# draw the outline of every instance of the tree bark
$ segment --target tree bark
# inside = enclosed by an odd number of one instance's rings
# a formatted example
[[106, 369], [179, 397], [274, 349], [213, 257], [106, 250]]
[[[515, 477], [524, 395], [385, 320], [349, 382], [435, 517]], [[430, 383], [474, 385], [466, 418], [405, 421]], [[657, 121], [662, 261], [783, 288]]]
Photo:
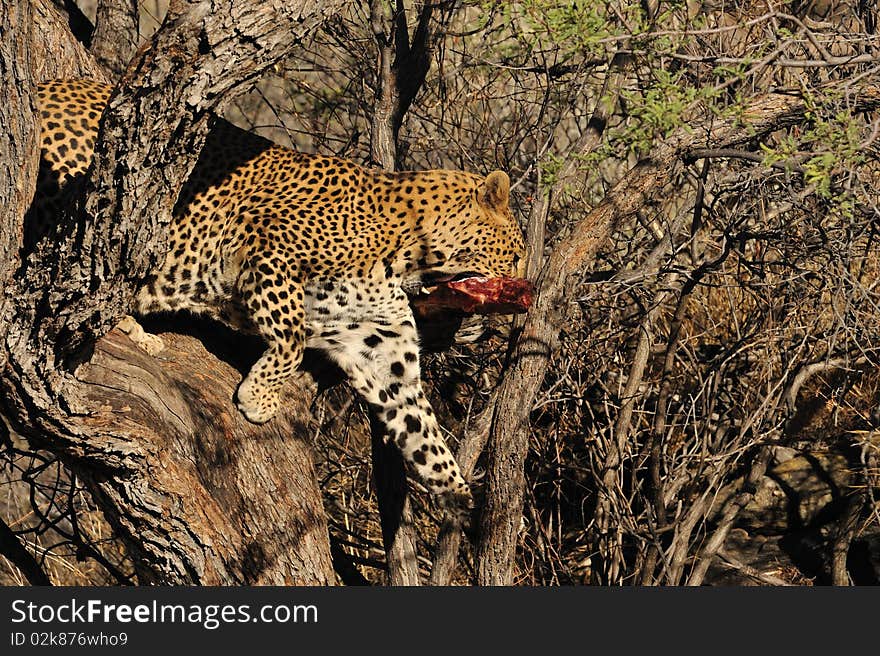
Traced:
[[96, 13], [95, 27], [89, 49], [96, 60], [116, 78], [120, 77], [131, 59], [139, 43], [139, 9], [137, 0], [99, 0]]
[[35, 129], [35, 110], [31, 89], [29, 34], [32, 21], [30, 2], [16, 2], [0, 15], [0, 89], [4, 100], [0, 105], [0, 152], [5, 153], [3, 165], [0, 169], [0, 208], [6, 208], [2, 217], [4, 227], [0, 232], [0, 284], [4, 284], [16, 267], [18, 250], [22, 239], [24, 216], [33, 194], [37, 170], [38, 135]]
[[852, 584], [847, 561], [852, 543], [857, 531], [859, 519], [864, 502], [862, 494], [857, 490], [852, 490], [846, 498], [843, 511], [832, 535], [830, 565], [829, 565], [831, 585], [836, 586], [848, 586]]
[[[376, 491], [386, 557], [386, 575], [388, 584], [396, 586], [418, 586], [420, 582], [416, 543], [417, 539], [412, 506], [404, 463], [394, 445], [385, 442], [385, 427], [371, 416], [371, 449], [374, 485]], [[384, 170], [395, 171], [397, 162], [397, 131], [393, 129], [397, 92], [397, 76], [391, 65], [391, 56], [394, 45], [394, 30], [389, 37], [385, 32], [382, 4], [376, 0], [370, 2], [371, 23], [379, 54], [377, 65], [377, 87], [371, 120], [370, 152], [372, 162]], [[403, 19], [406, 28], [405, 13]]]
[[326, 521], [308, 444], [302, 437], [308, 434], [309, 402], [315, 391], [302, 383], [286, 389], [285, 414], [261, 428], [246, 421], [231, 402], [239, 375], [235, 368], [246, 368], [259, 351], [251, 349], [249, 358], [235, 359], [235, 350], [241, 351], [239, 338], [231, 337], [227, 348], [215, 341], [210, 352], [194, 338], [163, 333], [166, 348], [157, 359], [132, 349], [128, 337], [114, 330], [99, 342], [92, 359], [76, 371], [93, 407], [83, 427], [83, 443], [101, 452], [87, 459], [105, 468], [99, 475], [92, 469], [88, 483], [113, 526], [126, 538], [142, 583], [186, 582], [208, 584], [328, 584], [333, 582]]
[[[695, 148], [732, 147], [754, 142], [770, 132], [802, 122], [808, 109], [802, 98], [772, 93], [757, 98], [736, 118], [713, 117], [679, 130], [653, 149], [650, 156], [641, 161], [608, 193], [603, 201], [577, 224], [570, 235], [556, 247], [538, 278], [535, 298], [514, 346], [511, 362], [487, 411], [491, 417], [487, 498], [481, 517], [481, 534], [477, 552], [477, 582], [486, 585], [508, 585], [513, 584], [517, 537], [522, 515], [525, 458], [528, 450], [529, 416], [536, 395], [539, 391], [565, 321], [565, 309], [575, 282], [575, 275], [591, 262], [613, 232], [646, 204], [669, 177], [675, 165]], [[854, 111], [865, 111], [880, 106], [880, 88], [864, 87], [853, 101]]]
[[[477, 575], [479, 583], [485, 585], [512, 585], [516, 542], [521, 520], [525, 489], [524, 468], [528, 436], [527, 423], [532, 401], [541, 383], [535, 386], [532, 397], [520, 397], [524, 402], [528, 398], [528, 408], [521, 407], [511, 414], [498, 414], [500, 399], [512, 390], [504, 385], [512, 371], [506, 370], [493, 399], [484, 412], [485, 418], [477, 425], [486, 425], [489, 429], [478, 431], [489, 444], [486, 501], [480, 517], [480, 537], [477, 547]], [[608, 120], [617, 104], [617, 92], [622, 87], [627, 59], [619, 53], [612, 61], [599, 98], [604, 99], [607, 91], [611, 92], [610, 100], [598, 104], [585, 131], [571, 150], [573, 154], [564, 164], [554, 185], [537, 196], [531, 209], [527, 233], [530, 251], [527, 269], [529, 277], [538, 276], [541, 271], [545, 241], [545, 224], [553, 205], [576, 185], [581, 158], [593, 151], [599, 145]], [[561, 302], [554, 308], [544, 306], [541, 311], [547, 313], [542, 320], [555, 326], [554, 339], [529, 354], [543, 364], [544, 369], [538, 373], [542, 379], [562, 323]], [[516, 368], [520, 359], [531, 348], [524, 345], [525, 330], [530, 328], [529, 319], [534, 311], [534, 306], [524, 321], [517, 320], [523, 330], [516, 336], [512, 349], [511, 365]], [[511, 432], [494, 429], [500, 416]], [[523, 424], [516, 431], [510, 423], [511, 418]], [[501, 561], [505, 553], [509, 553], [508, 562]], [[543, 279], [543, 272], [538, 278], [539, 290]]]
[[[285, 413], [261, 428], [246, 423], [231, 401], [240, 372], [211, 356], [192, 338], [165, 335], [167, 349], [157, 359], [145, 356], [117, 331], [103, 336], [125, 314], [138, 283], [164, 256], [167, 227], [179, 188], [194, 165], [214, 113], [290, 50], [342, 2], [225, 2], [175, 1], [150, 47], [141, 49], [108, 103], [93, 162], [74, 207], [62, 219], [63, 237], [51, 243], [43, 241], [20, 269], [21, 224], [28, 194], [32, 193], [37, 156], [32, 86], [46, 77], [86, 75], [101, 78], [99, 68], [76, 43], [48, 0], [33, 3], [33, 30], [27, 29], [30, 1], [14, 0], [0, 20], [2, 31], [13, 38], [0, 41], [0, 72], [0, 96], [18, 104], [17, 114], [0, 113], [0, 151], [4, 159], [0, 190], [5, 215], [0, 230], [4, 292], [0, 307], [0, 413], [16, 432], [60, 457], [88, 487], [129, 548], [143, 583], [331, 583], [333, 579], [326, 523], [307, 445], [302, 441], [309, 415], [304, 399], [311, 397], [302, 383], [290, 387]], [[244, 370], [258, 355], [243, 363], [237, 343], [228, 359]], [[60, 59], [73, 50], [75, 65]]]
[[[423, 84], [430, 67], [430, 59], [435, 33], [431, 28], [431, 21], [434, 10], [445, 3], [434, 0], [426, 1], [419, 12], [416, 28], [411, 41], [405, 3], [401, 0], [396, 1], [389, 28], [386, 24], [384, 3], [379, 0], [370, 0], [370, 16], [371, 26], [378, 49], [377, 72], [377, 84], [371, 128], [371, 160], [389, 171], [400, 167], [399, 132], [405, 115]], [[441, 19], [444, 28], [448, 23], [450, 14]]]

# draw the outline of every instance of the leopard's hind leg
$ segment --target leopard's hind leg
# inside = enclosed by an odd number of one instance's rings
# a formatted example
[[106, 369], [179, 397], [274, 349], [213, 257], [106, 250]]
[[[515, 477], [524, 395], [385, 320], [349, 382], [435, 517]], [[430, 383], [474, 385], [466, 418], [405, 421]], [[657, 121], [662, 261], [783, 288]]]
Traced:
[[[386, 440], [393, 441], [419, 480], [448, 506], [458, 511], [465, 511], [473, 505], [471, 493], [452, 454], [443, 439], [436, 416], [422, 389], [419, 364], [418, 339], [413, 317], [404, 293], [398, 288], [392, 292], [394, 299], [380, 301], [381, 317], [335, 320], [324, 318], [312, 330], [308, 344], [323, 349], [334, 359], [348, 376], [352, 385], [372, 407], [386, 428]], [[340, 297], [336, 290], [325, 287], [322, 294], [328, 298], [323, 302], [331, 304]], [[328, 314], [332, 317], [335, 312], [333, 307]]]

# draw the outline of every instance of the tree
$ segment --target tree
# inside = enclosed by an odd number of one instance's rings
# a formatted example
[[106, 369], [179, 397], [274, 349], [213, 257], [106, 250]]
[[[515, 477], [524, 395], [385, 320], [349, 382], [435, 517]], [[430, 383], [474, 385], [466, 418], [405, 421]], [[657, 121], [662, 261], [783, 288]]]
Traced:
[[[107, 75], [72, 37], [50, 3], [14, 3], [3, 24], [3, 98], [0, 125], [9, 126], [0, 197], [10, 216], [0, 231], [4, 371], [0, 413], [31, 444], [12, 443], [23, 470], [49, 472], [60, 457], [70, 499], [83, 483], [139, 563], [137, 581], [249, 582], [298, 581], [390, 582], [697, 584], [730, 575], [760, 583], [877, 582], [880, 572], [866, 545], [880, 535], [876, 438], [880, 400], [876, 272], [878, 59], [877, 10], [869, 3], [727, 3], [720, 9], [687, 2], [558, 1], [381, 3], [366, 0], [317, 9], [308, 3], [267, 3], [271, 26], [243, 3], [230, 2], [228, 16], [199, 16], [199, 2], [176, 2], [148, 47], [107, 67], [128, 63], [105, 120], [100, 155], [69, 212], [67, 237], [17, 262], [21, 225], [36, 171], [31, 83], [55, 75]], [[167, 213], [215, 110], [289, 144], [389, 168], [507, 169], [514, 181], [514, 206], [526, 229], [537, 296], [526, 317], [422, 326], [431, 403], [458, 441], [457, 459], [478, 490], [478, 512], [471, 530], [440, 520], [421, 494], [409, 490], [394, 452], [383, 451], [376, 425], [318, 361], [308, 366], [321, 390], [303, 380], [288, 390], [288, 413], [266, 430], [246, 426], [228, 402], [247, 355], [227, 348], [214, 327], [194, 328], [216, 359], [178, 324], [158, 324], [172, 350], [159, 364], [136, 351], [111, 327], [126, 309], [132, 287], [160, 255]], [[100, 43], [128, 43], [134, 19], [129, 3], [102, 2], [91, 52], [119, 52]], [[43, 519], [126, 582], [132, 573], [48, 508]], [[37, 583], [43, 567], [20, 541], [24, 530], [0, 531], [2, 551]], [[765, 550], [784, 565], [771, 568], [749, 546], [772, 533]], [[47, 40], [26, 39], [30, 11]], [[139, 163], [157, 161], [165, 175], [152, 176]], [[256, 50], [232, 34], [251, 35], [266, 47]], [[168, 151], [155, 148], [161, 135], [174, 135]], [[254, 82], [256, 93], [233, 97]], [[72, 245], [84, 233], [82, 254]]]
[[[14, 431], [61, 458], [90, 490], [128, 547], [139, 581], [219, 583], [325, 583], [333, 580], [321, 502], [306, 445], [288, 436], [299, 433], [295, 418], [282, 419], [256, 439], [256, 431], [227, 407], [235, 378], [231, 366], [215, 361], [203, 367], [205, 356], [193, 339], [171, 342], [171, 366], [143, 359], [123, 338], [112, 333], [91, 352], [93, 343], [125, 313], [137, 280], [161, 257], [166, 227], [177, 190], [194, 164], [212, 112], [288, 52], [297, 34], [304, 35], [334, 9], [333, 3], [228, 3], [224, 11], [207, 15], [201, 2], [174, 2], [150, 49], [142, 50], [130, 64], [110, 103], [96, 151], [101, 153], [70, 212], [64, 239], [37, 249], [25, 263], [16, 262], [25, 193], [12, 198], [4, 228], [4, 262], [17, 263], [7, 268], [2, 317], [4, 351], [3, 412]], [[21, 153], [21, 176], [4, 186], [4, 194], [31, 187], [37, 158], [31, 89], [45, 67], [32, 42], [65, 29], [59, 15], [50, 5], [37, 3], [33, 16], [28, 2], [16, 2], [5, 17], [16, 40], [4, 43], [3, 66], [18, 74], [4, 79], [3, 98], [20, 98], [7, 152]], [[164, 174], [155, 177], [143, 163], [149, 156]], [[95, 74], [94, 64], [66, 73]]]

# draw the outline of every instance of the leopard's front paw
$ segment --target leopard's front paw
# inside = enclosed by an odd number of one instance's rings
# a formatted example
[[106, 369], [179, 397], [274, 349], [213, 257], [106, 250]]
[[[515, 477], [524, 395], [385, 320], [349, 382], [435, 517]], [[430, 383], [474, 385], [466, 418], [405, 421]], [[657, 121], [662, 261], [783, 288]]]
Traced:
[[140, 324], [131, 315], [127, 315], [116, 325], [120, 330], [128, 335], [130, 340], [139, 348], [151, 356], [155, 356], [165, 348], [163, 341], [159, 336], [146, 332]]
[[275, 415], [279, 407], [279, 397], [278, 393], [259, 385], [249, 375], [240, 385], [237, 392], [237, 406], [247, 419], [253, 423], [260, 424], [267, 422]]

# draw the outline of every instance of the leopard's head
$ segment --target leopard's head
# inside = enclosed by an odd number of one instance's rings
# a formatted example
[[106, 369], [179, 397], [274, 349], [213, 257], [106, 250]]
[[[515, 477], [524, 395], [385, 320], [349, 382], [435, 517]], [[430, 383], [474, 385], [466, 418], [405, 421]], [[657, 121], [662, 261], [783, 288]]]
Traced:
[[483, 178], [469, 175], [467, 192], [454, 196], [457, 200], [441, 211], [426, 235], [432, 242], [432, 249], [428, 259], [416, 271], [422, 286], [429, 287], [440, 282], [476, 275], [491, 278], [504, 276], [524, 277], [526, 263], [525, 244], [521, 230], [509, 206], [510, 184], [508, 175], [502, 171], [495, 171]]

